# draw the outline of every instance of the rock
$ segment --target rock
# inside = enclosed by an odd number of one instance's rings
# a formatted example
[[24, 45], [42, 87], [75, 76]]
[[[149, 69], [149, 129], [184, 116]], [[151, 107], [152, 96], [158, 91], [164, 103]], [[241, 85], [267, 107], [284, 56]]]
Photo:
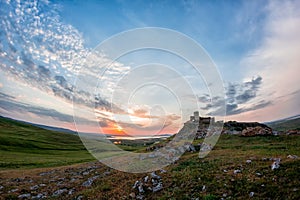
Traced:
[[137, 195], [133, 192], [129, 194], [130, 197], [134, 199], [136, 196]]
[[229, 172], [225, 169], [222, 171], [225, 173]]
[[25, 180], [21, 178], [17, 178], [12, 181], [14, 182], [21, 182]]
[[263, 127], [258, 126], [254, 127], [249, 127], [243, 130], [241, 134], [241, 135], [246, 137], [257, 136], [261, 136], [272, 135], [272, 129], [268, 127]]
[[280, 163], [281, 159], [279, 158], [275, 160], [271, 166], [271, 169], [274, 170], [279, 168], [280, 167]]
[[98, 175], [90, 178], [81, 185], [85, 187], [90, 187], [95, 180], [100, 176]]
[[140, 181], [136, 181], [133, 186], [133, 189], [137, 188], [140, 183]]
[[105, 176], [110, 175], [112, 173], [109, 171], [107, 171], [102, 174]]
[[296, 155], [288, 155], [287, 158], [292, 159], [297, 159], [299, 157]]
[[192, 143], [186, 142], [188, 143], [185, 143], [184, 148], [187, 150], [185, 151], [191, 152], [195, 152], [196, 150]]
[[147, 177], [144, 177], [144, 182], [147, 183], [149, 179], [149, 176], [145, 176]]
[[1, 191], [4, 187], [5, 186], [1, 186], [0, 184], [0, 189]]
[[250, 160], [251, 159], [247, 160], [246, 161], [247, 164], [251, 164], [253, 162]]
[[234, 174], [241, 173], [241, 170], [237, 169], [238, 170], [234, 170]]
[[139, 194], [139, 195], [136, 196], [136, 199], [139, 200], [143, 200], [144, 199], [144, 195]]
[[203, 142], [201, 145], [200, 151], [204, 152], [211, 151], [213, 147], [211, 146], [213, 145], [207, 144]]
[[161, 177], [154, 172], [152, 172], [151, 175], [152, 178], [155, 179], [161, 179]]
[[40, 193], [35, 196], [32, 196], [32, 199], [42, 199], [47, 198], [47, 195], [45, 194]]
[[254, 196], [254, 192], [250, 192], [249, 195], [249, 197], [253, 197]]
[[13, 189], [9, 191], [7, 192], [9, 193], [13, 193], [18, 191], [20, 189], [15, 188], [17, 189]]
[[262, 174], [258, 172], [255, 174], [259, 177], [263, 176], [262, 175]]
[[39, 184], [40, 187], [44, 187], [48, 185], [45, 184]]
[[76, 200], [82, 200], [83, 198], [83, 196], [81, 195], [77, 197]]
[[65, 189], [58, 189], [60, 190], [56, 190], [52, 195], [52, 196], [57, 197], [63, 194], [64, 193], [65, 193], [69, 190]]
[[18, 196], [19, 199], [29, 199], [31, 196], [31, 194], [29, 193], [25, 194], [23, 194]]
[[205, 191], [206, 190], [206, 186], [204, 185], [203, 184], [202, 191]]
[[36, 190], [40, 187], [37, 185], [33, 185], [35, 186], [31, 186], [30, 189], [31, 190]]
[[75, 188], [73, 188], [68, 191], [68, 195], [71, 195], [76, 191]]
[[156, 186], [152, 188], [153, 193], [154, 192], [157, 192], [163, 189], [163, 186], [161, 182], [159, 182]]
[[140, 193], [144, 193], [145, 192], [143, 188], [143, 184], [141, 182], [138, 187], [139, 194]]
[[269, 158], [264, 158], [266, 157], [262, 158], [262, 161], [267, 161], [268, 159]]
[[300, 131], [298, 130], [290, 130], [286, 132], [286, 135], [299, 135], [300, 133]]
[[43, 172], [38, 175], [42, 176], [49, 175], [54, 173], [56, 171], [54, 170], [47, 172]]
[[166, 173], [167, 171], [163, 169], [162, 170], [161, 168], [160, 173]]
[[88, 175], [90, 174], [88, 173], [90, 172], [86, 171], [81, 174], [85, 176]]

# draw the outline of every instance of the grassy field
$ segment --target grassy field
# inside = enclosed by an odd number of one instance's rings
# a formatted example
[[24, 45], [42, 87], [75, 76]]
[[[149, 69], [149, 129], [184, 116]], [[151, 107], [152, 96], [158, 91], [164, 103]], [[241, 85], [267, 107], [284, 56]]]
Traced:
[[282, 120], [284, 121], [272, 122], [267, 125], [269, 126], [273, 129], [277, 131], [282, 131], [293, 130], [291, 129], [296, 130], [300, 130], [300, 118], [295, 118], [297, 119]]
[[0, 169], [23, 168], [28, 168], [43, 167], [65, 165], [93, 160], [93, 158], [86, 150], [82, 144], [80, 138], [75, 135], [46, 130], [27, 124], [4, 118], [0, 118], [0, 153], [1, 157], [0, 164]]
[[[296, 135], [287, 136], [283, 135], [277, 136], [242, 137], [235, 135], [222, 135], [213, 150], [204, 159], [199, 159], [198, 153], [187, 152], [175, 163], [165, 168], [167, 173], [156, 172], [163, 177], [163, 190], [155, 193], [147, 191], [143, 194], [145, 199], [206, 199], [300, 199], [300, 158], [291, 159], [286, 156], [291, 155], [299, 155], [300, 149], [300, 136]], [[138, 194], [136, 189], [132, 189], [134, 182], [150, 174], [131, 174], [114, 170], [100, 164], [95, 164], [92, 158], [84, 148], [79, 138], [75, 135], [61, 133], [45, 130], [5, 119], [0, 120], [0, 152], [1, 158], [0, 185], [4, 186], [0, 193], [0, 199], [18, 199], [19, 194], [28, 193], [34, 195], [41, 193], [47, 194], [49, 199], [75, 199], [80, 196], [84, 199], [131, 199], [130, 194]], [[146, 151], [143, 145], [132, 145], [127, 144], [123, 147], [131, 151]], [[91, 187], [83, 187], [82, 183], [92, 176], [100, 176], [93, 183]], [[271, 166], [274, 158], [282, 158], [279, 169], [271, 170]], [[71, 194], [65, 193], [56, 197], [52, 195], [56, 190], [63, 189], [75, 191]], [[47, 186], [41, 187], [34, 191], [30, 190], [33, 185], [46, 184]], [[40, 172], [52, 172], [41, 177]], [[24, 181], [15, 182], [16, 177]], [[83, 173], [91, 169], [87, 175]], [[90, 168], [95, 165], [99, 166], [97, 168]], [[196, 144], [202, 140], [193, 142]], [[13, 193], [13, 189], [19, 189]], [[237, 174], [233, 172], [240, 170]], [[70, 165], [74, 163], [82, 164]]]
[[[164, 189], [158, 193], [146, 192], [144, 195], [146, 199], [222, 199], [300, 199], [300, 160], [287, 158], [288, 155], [297, 155], [300, 151], [300, 136], [279, 136], [257, 137], [241, 137], [233, 135], [222, 135], [218, 143], [208, 156], [203, 159], [199, 159], [198, 153], [185, 153], [178, 162], [166, 168], [167, 172], [162, 174]], [[128, 199], [129, 194], [136, 191], [131, 188], [135, 181], [140, 179], [149, 174], [130, 174], [114, 171], [115, 174], [109, 178], [102, 179], [96, 182], [93, 188], [78, 193], [92, 199]], [[281, 158], [280, 168], [275, 170], [271, 170], [271, 165], [273, 162], [272, 158]], [[116, 187], [114, 183], [120, 183], [122, 188]], [[235, 174], [233, 170], [240, 170], [240, 172]], [[253, 192], [253, 196], [249, 197], [251, 192]], [[251, 163], [246, 162], [251, 159]], [[106, 189], [103, 189], [104, 185]]]

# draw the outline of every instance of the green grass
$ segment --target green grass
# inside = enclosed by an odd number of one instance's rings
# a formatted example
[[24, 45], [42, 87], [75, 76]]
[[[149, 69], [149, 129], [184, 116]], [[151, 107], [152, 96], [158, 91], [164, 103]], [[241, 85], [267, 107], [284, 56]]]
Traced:
[[268, 127], [269, 126], [273, 129], [277, 131], [281, 131], [294, 130], [300, 130], [300, 118], [295, 118], [297, 119], [290, 119], [290, 120], [274, 122], [268, 123]]
[[[186, 153], [177, 161], [166, 168], [167, 172], [162, 174], [164, 190], [156, 193], [145, 193], [146, 199], [222, 199], [249, 199], [249, 193], [254, 192], [252, 199], [300, 199], [300, 159], [291, 159], [286, 156], [291, 155], [299, 155], [300, 149], [300, 136], [292, 135], [245, 137], [234, 135], [221, 135], [219, 140], [213, 150], [203, 159], [198, 158], [198, 153]], [[45, 130], [11, 120], [0, 118], [0, 154], [1, 158], [0, 169], [23, 168], [32, 168], [65, 165], [93, 160], [91, 156], [85, 149], [78, 136], [74, 135]], [[77, 191], [75, 196], [82, 195], [87, 199], [120, 199], [128, 196], [133, 191], [132, 186], [136, 180], [143, 178], [147, 174], [132, 174], [111, 170], [112, 174], [96, 180], [92, 187]], [[136, 144], [125, 144], [118, 147], [133, 151], [144, 152], [146, 147]], [[271, 170], [272, 161], [268, 158], [282, 158], [280, 169]], [[236, 174], [232, 172], [237, 169], [241, 169], [241, 173]], [[248, 159], [253, 161], [249, 164], [245, 163]], [[203, 140], [198, 140], [193, 143], [197, 144]], [[161, 143], [169, 142], [166, 140]]]
[[46, 130], [27, 124], [0, 117], [0, 169], [23, 168], [44, 167], [65, 165], [93, 160], [92, 156], [87, 152], [80, 139], [77, 135], [75, 135]]

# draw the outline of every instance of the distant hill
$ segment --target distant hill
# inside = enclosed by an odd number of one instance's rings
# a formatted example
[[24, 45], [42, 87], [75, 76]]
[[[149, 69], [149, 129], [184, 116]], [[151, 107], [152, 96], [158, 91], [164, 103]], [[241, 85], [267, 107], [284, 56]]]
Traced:
[[297, 116], [294, 116], [278, 120], [270, 122], [266, 122], [265, 124], [266, 124], [272, 128], [273, 129], [279, 131], [296, 130], [300, 130], [300, 115], [295, 115]]
[[0, 153], [1, 157], [0, 164], [0, 168], [34, 167], [63, 165], [93, 160], [91, 155], [87, 152], [80, 139], [77, 135], [56, 131], [46, 130], [28, 123], [18, 121], [0, 116]]
[[60, 132], [72, 134], [77, 134], [77, 132], [69, 129], [57, 127], [50, 126], [39, 124], [23, 121], [10, 118], [6, 117], [0, 116], [0, 120], [1, 118], [3, 119], [7, 119], [9, 120], [18, 122], [32, 125], [33, 126], [41, 128], [48, 130]]

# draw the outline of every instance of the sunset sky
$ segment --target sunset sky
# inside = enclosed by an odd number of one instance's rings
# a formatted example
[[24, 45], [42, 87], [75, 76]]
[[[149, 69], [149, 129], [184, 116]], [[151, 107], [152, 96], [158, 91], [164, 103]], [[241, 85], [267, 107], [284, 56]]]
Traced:
[[[212, 103], [210, 94], [204, 80], [193, 72], [192, 67], [179, 58], [166, 52], [151, 50], [133, 52], [117, 60], [100, 81], [97, 88], [92, 88], [87, 79], [87, 87], [77, 92], [76, 84], [77, 74], [82, 73], [92, 77], [100, 76], [91, 68], [87, 68], [86, 59], [97, 45], [115, 34], [135, 28], [158, 27], [175, 30], [191, 38], [203, 47], [215, 64], [222, 78], [226, 97], [226, 120], [251, 121], [266, 122], [300, 114], [300, 55], [300, 1], [262, 1], [258, 0], [248, 1], [153, 1], [82, 1], [78, 0], [68, 1], [18, 1], [0, 0], [0, 115], [31, 122], [75, 130], [73, 115], [75, 109], [82, 111], [74, 114], [84, 123], [79, 125], [85, 132], [99, 132], [99, 127], [95, 127], [92, 119], [88, 117], [92, 113], [98, 121], [102, 132], [110, 134], [149, 135], [177, 132], [192, 112], [196, 109], [195, 104], [199, 105], [200, 115], [207, 116], [212, 115], [218, 117], [218, 102]], [[100, 70], [110, 62], [108, 55], [101, 55], [96, 58]], [[178, 97], [189, 109], [183, 113]], [[124, 101], [120, 95], [124, 93], [131, 97], [130, 101]], [[166, 88], [156, 84], [147, 84], [163, 80]], [[188, 90], [189, 86], [195, 93], [192, 99]], [[112, 103], [110, 98], [111, 94], [115, 95]], [[147, 83], [143, 86], [141, 81]]]

